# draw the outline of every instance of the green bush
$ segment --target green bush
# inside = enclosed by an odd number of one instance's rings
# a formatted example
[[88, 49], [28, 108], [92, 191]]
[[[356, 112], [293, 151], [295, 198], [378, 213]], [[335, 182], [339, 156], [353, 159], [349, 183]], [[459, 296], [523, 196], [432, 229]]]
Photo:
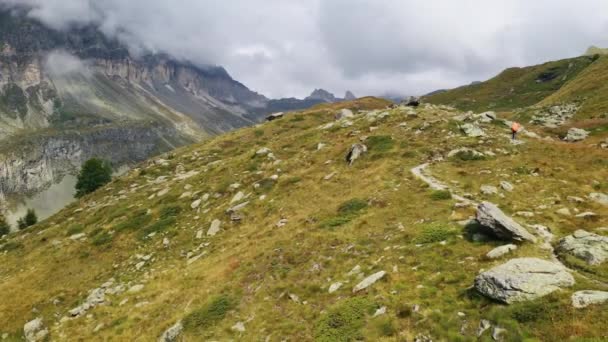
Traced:
[[182, 210], [182, 208], [178, 206], [166, 206], [168, 207], [163, 207], [160, 212], [160, 218], [162, 219], [166, 219], [172, 217], [176, 217]]
[[359, 199], [351, 199], [341, 204], [338, 209], [337, 212], [338, 215], [331, 217], [322, 221], [320, 225], [323, 228], [334, 228], [345, 224], [351, 221], [359, 215], [364, 209], [368, 207], [367, 201]]
[[92, 237], [91, 243], [96, 246], [100, 246], [108, 243], [112, 241], [113, 237], [112, 235], [107, 232], [103, 231], [102, 231]]
[[186, 316], [183, 320], [184, 329], [190, 331], [203, 330], [213, 326], [223, 319], [229, 311], [233, 309], [236, 305], [235, 300], [225, 295], [221, 295], [214, 298], [201, 308], [192, 312]]
[[465, 150], [463, 151], [459, 151], [452, 157], [463, 161], [472, 161], [485, 160], [485, 156], [470, 150]]
[[97, 158], [93, 158], [86, 161], [83, 165], [77, 179], [76, 190], [75, 197], [79, 198], [85, 195], [93, 192], [102, 186], [110, 182], [111, 181], [112, 169], [109, 162]]
[[449, 227], [445, 227], [443, 224], [434, 224], [425, 226], [419, 234], [419, 235], [414, 238], [414, 243], [419, 244], [424, 244], [438, 242], [446, 240], [451, 237], [455, 236], [457, 232]]
[[437, 201], [444, 200], [448, 200], [452, 198], [451, 192], [447, 190], [436, 190], [431, 193], [431, 199]]
[[355, 297], [347, 300], [339, 305], [330, 310], [317, 321], [315, 329], [315, 340], [320, 342], [349, 341], [363, 340], [362, 328], [365, 326], [365, 318], [375, 306], [366, 298]]
[[359, 199], [351, 199], [341, 204], [339, 208], [338, 209], [338, 213], [344, 215], [350, 215], [355, 214], [368, 207], [367, 201]]

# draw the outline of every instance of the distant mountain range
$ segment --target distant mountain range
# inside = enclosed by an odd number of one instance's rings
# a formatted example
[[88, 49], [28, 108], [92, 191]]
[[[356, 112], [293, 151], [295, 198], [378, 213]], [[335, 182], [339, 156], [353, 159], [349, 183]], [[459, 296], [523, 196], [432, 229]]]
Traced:
[[[329, 92], [318, 88], [306, 99], [270, 99], [249, 89], [241, 83], [233, 79], [224, 68], [217, 66], [201, 66], [185, 61], [177, 60], [166, 54], [150, 54], [135, 58], [119, 40], [106, 37], [95, 26], [75, 27], [65, 31], [54, 30], [27, 16], [24, 10], [4, 10], [0, 9], [0, 195], [35, 191], [75, 171], [86, 158], [100, 155], [112, 161], [116, 166], [135, 163], [157, 153], [200, 139], [259, 122], [269, 113], [303, 109], [321, 103], [342, 101]], [[141, 136], [138, 144], [129, 143], [130, 136]], [[94, 139], [74, 139], [75, 136], [88, 137], [94, 134]], [[355, 97], [351, 92], [347, 92], [346, 99]], [[82, 141], [95, 141], [84, 146]]]

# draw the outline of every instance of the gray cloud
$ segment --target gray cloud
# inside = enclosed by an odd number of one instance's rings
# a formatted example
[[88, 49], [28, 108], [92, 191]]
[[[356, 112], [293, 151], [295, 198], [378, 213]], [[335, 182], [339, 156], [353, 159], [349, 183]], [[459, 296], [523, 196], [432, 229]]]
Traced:
[[79, 58], [61, 50], [57, 50], [49, 53], [45, 58], [44, 65], [51, 75], [58, 76], [74, 76], [72, 75], [91, 76], [90, 71], [85, 62], [79, 59]]
[[3, 4], [32, 6], [31, 15], [58, 29], [81, 24], [96, 23], [106, 34], [119, 37], [135, 51], [144, 49], [166, 53], [201, 64], [224, 65], [235, 78], [255, 90], [273, 97], [290, 96], [304, 96], [314, 88], [322, 87], [341, 95], [347, 88], [359, 95], [387, 93], [415, 94], [485, 79], [510, 66], [520, 66], [579, 55], [590, 44], [608, 45], [608, 3], [604, 0], [534, 0], [491, 1], [483, 0], [289, 0], [234, 0], [221, 2], [210, 0], [0, 0]]

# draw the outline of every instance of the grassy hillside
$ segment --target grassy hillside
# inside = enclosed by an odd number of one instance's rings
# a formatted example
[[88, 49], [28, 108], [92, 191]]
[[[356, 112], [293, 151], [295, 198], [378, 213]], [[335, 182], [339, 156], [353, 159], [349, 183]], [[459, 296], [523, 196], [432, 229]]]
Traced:
[[545, 106], [557, 104], [575, 102], [581, 105], [576, 117], [587, 119], [601, 118], [608, 119], [608, 56], [601, 56], [598, 60], [593, 63], [587, 68], [579, 73], [577, 77], [563, 86], [559, 90], [542, 100], [539, 104]]
[[574, 79], [591, 65], [596, 58], [592, 56], [581, 57], [550, 62], [539, 65], [521, 68], [509, 68], [490, 80], [476, 84], [461, 87], [426, 97], [425, 100], [431, 103], [452, 105], [463, 110], [484, 111], [488, 110], [505, 111], [526, 107], [536, 104], [554, 93]]
[[[608, 270], [605, 265], [586, 267], [574, 263], [576, 286], [537, 300], [508, 306], [491, 301], [471, 288], [476, 274], [513, 257], [533, 256], [550, 259], [550, 252], [528, 243], [501, 261], [484, 258], [500, 241], [475, 242], [462, 223], [475, 211], [414, 177], [410, 170], [439, 156], [447, 157], [431, 165], [429, 171], [459, 194], [496, 203], [508, 214], [531, 210], [533, 217], [515, 216], [523, 224], [544, 224], [559, 238], [581, 228], [606, 235], [596, 228], [608, 225], [608, 208], [589, 200], [576, 204], [565, 199], [569, 196], [585, 197], [591, 192], [608, 192], [608, 150], [592, 145], [607, 137], [597, 135], [579, 145], [522, 137], [523, 144], [511, 145], [506, 126], [498, 121], [481, 125], [489, 137], [480, 139], [463, 136], [453, 118], [463, 113], [444, 107], [388, 108], [388, 101], [366, 98], [355, 101], [317, 107], [265, 124], [235, 131], [197, 145], [187, 146], [143, 164], [40, 224], [0, 241], [0, 332], [9, 334], [7, 341], [20, 341], [24, 323], [41, 316], [53, 340], [155, 341], [166, 329], [181, 320], [184, 326], [180, 341], [225, 340], [262, 341], [411, 341], [422, 334], [436, 341], [474, 341], [481, 318], [506, 329], [505, 341], [556, 341], [606, 336], [607, 305], [597, 305], [578, 310], [571, 307], [570, 294], [581, 289], [607, 290]], [[72, 319], [68, 312], [84, 302], [90, 291], [111, 280], [103, 303]], [[502, 179], [513, 183], [515, 190], [487, 196], [479, 193], [481, 184], [497, 185]], [[363, 276], [386, 270], [386, 276], [363, 292], [352, 293]], [[369, 151], [349, 166], [344, 159], [351, 145], [363, 141]], [[447, 159], [448, 151], [467, 146], [487, 154], [472, 159], [462, 154]], [[599, 216], [589, 219], [556, 215], [556, 210], [567, 206], [573, 212], [593, 211]], [[351, 108], [356, 116], [338, 122], [333, 118], [339, 108]], [[215, 219], [221, 222], [217, 235], [207, 234]], [[247, 202], [242, 210], [230, 213], [228, 208]], [[339, 282], [343, 285], [330, 294], [329, 287]], [[487, 330], [480, 340], [492, 340]]]

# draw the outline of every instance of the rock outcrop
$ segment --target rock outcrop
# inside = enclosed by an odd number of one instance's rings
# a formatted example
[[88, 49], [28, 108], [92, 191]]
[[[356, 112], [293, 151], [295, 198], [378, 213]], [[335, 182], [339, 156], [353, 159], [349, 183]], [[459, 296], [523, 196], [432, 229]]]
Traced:
[[350, 164], [348, 165], [352, 165], [356, 159], [357, 159], [363, 154], [367, 152], [367, 146], [363, 144], [358, 143], [352, 145], [348, 153], [347, 152], [346, 161]]
[[181, 321], [179, 321], [170, 327], [159, 337], [158, 342], [174, 342], [176, 341], [183, 330], [183, 325]]
[[560, 264], [536, 258], [520, 258], [511, 260], [506, 263], [493, 268], [478, 275], [475, 279], [474, 285], [477, 291], [490, 298], [509, 304], [522, 301], [532, 300], [544, 296], [557, 290], [563, 287], [568, 287], [574, 285], [575, 281], [571, 274]]
[[26, 342], [41, 342], [46, 340], [49, 334], [49, 330], [45, 327], [41, 318], [37, 318], [25, 324], [23, 329], [24, 335]]
[[583, 291], [578, 291], [573, 294], [571, 298], [573, 307], [576, 308], [584, 308], [590, 305], [601, 304], [608, 302], [608, 292], [604, 291], [599, 291], [585, 290]]
[[364, 279], [353, 288], [353, 293], [355, 293], [363, 290], [367, 288], [375, 283], [386, 275], [386, 271], [380, 271], [378, 272], [373, 274], [369, 276]]
[[586, 262], [590, 265], [600, 265], [608, 259], [608, 237], [603, 236], [585, 231], [586, 230], [577, 230], [574, 234], [567, 236], [559, 241], [557, 248], [558, 253], [562, 253], [569, 254]]
[[535, 243], [537, 239], [523, 227], [501, 211], [497, 206], [489, 202], [482, 202], [477, 209], [476, 219], [479, 224], [491, 230], [497, 237], [502, 239], [518, 241], [520, 242], [527, 241]]
[[577, 128], [570, 128], [565, 138], [564, 139], [565, 141], [574, 142], [581, 141], [587, 138], [589, 134], [589, 132], [583, 129]]

